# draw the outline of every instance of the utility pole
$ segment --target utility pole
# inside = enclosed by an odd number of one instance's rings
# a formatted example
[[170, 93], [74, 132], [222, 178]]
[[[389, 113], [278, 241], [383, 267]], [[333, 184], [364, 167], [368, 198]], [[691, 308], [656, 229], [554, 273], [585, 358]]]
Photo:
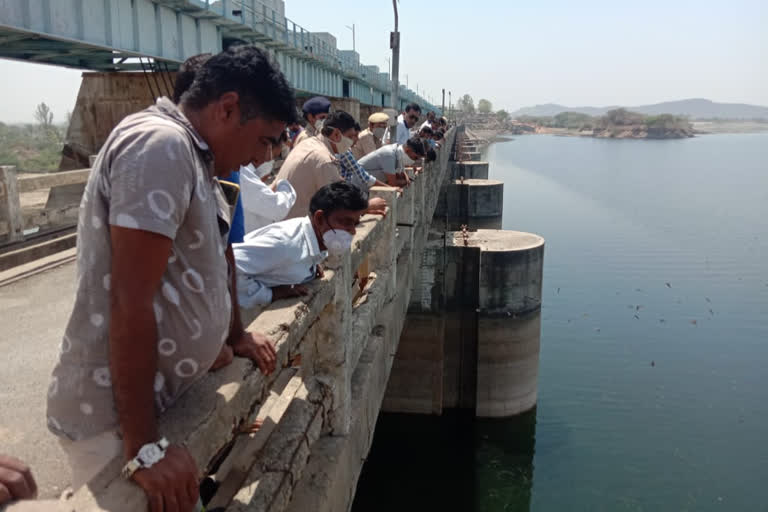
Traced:
[[345, 26], [352, 31], [353, 41], [353, 51], [356, 51], [355, 34], [355, 25], [354, 23], [350, 26]]
[[445, 115], [445, 90], [443, 87], [442, 92], [442, 97], [441, 110]]
[[[396, 116], [399, 111], [399, 99], [398, 95], [399, 89], [399, 62], [400, 36], [398, 28], [398, 19], [397, 0], [393, 0], [394, 16], [395, 21], [394, 30], [390, 35], [390, 47], [392, 50], [392, 83], [391, 106], [394, 110]], [[390, 143], [396, 143], [396, 134], [397, 122], [395, 117], [394, 122], [390, 127]]]
[[449, 117], [453, 116], [452, 115], [452, 110], [451, 91], [448, 92], [449, 96]]

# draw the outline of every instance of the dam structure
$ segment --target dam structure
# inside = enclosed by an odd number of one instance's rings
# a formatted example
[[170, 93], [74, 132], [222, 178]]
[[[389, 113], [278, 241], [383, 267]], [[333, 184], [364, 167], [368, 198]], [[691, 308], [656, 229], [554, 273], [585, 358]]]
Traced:
[[[380, 411], [436, 415], [450, 409], [462, 409], [480, 417], [514, 416], [536, 405], [544, 239], [530, 233], [501, 230], [504, 182], [489, 179], [483, 145], [460, 125], [449, 130], [434, 162], [427, 164], [404, 191], [373, 187], [371, 196], [385, 198], [390, 209], [385, 217], [365, 215], [357, 229], [351, 252], [330, 262], [324, 276], [311, 284], [308, 297], [278, 301], [264, 309], [241, 311], [249, 330], [265, 333], [276, 345], [279, 371], [264, 377], [251, 362], [238, 358], [228, 367], [202, 378], [160, 418], [160, 430], [172, 443], [184, 444], [207, 479], [207, 510], [296, 512], [349, 510]], [[330, 97], [333, 106], [363, 120], [390, 102], [391, 81], [374, 66], [362, 66], [356, 53], [337, 49], [333, 35], [307, 31], [285, 18], [283, 1], [105, 0], [86, 5], [82, 0], [42, 1], [6, 0], [0, 9], [0, 57], [85, 69], [58, 173], [18, 173], [14, 167], [0, 165], [0, 334], [12, 342], [8, 375], [18, 376], [22, 385], [0, 378], [0, 384], [13, 390], [14, 417], [0, 428], [4, 449], [31, 463], [45, 500], [13, 503], [6, 511], [137, 511], [148, 506], [142, 489], [118, 475], [124, 462], [119, 457], [81, 490], [54, 500], [67, 485], [66, 461], [44, 426], [43, 411], [48, 376], [70, 310], [75, 278], [76, 238], [74, 231], [82, 191], [90, 173], [91, 161], [113, 127], [124, 117], [153, 103], [157, 96], [169, 94], [177, 65], [189, 56], [245, 41], [268, 49], [280, 63], [299, 99], [320, 94]], [[399, 108], [414, 100], [424, 112], [441, 110], [401, 85]], [[359, 291], [356, 271], [364, 266], [370, 272], [364, 288]]]

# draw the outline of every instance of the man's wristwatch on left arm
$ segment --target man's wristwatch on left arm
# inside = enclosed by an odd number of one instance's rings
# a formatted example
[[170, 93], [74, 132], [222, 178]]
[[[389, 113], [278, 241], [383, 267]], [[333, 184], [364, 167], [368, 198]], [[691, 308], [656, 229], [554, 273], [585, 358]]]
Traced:
[[137, 455], [126, 463], [122, 470], [122, 476], [129, 480], [137, 470], [145, 468], [149, 468], [164, 458], [167, 449], [170, 443], [163, 436], [159, 441], [143, 445], [139, 450]]

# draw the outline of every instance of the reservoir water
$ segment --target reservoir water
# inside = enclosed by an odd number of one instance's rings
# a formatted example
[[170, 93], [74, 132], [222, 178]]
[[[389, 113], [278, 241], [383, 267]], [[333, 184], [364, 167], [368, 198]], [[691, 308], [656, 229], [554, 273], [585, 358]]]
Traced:
[[381, 414], [372, 449], [361, 476], [353, 510], [550, 511], [768, 511], [768, 134], [705, 135], [691, 139], [657, 141], [525, 136], [489, 147], [490, 178], [505, 181], [503, 228], [535, 232], [546, 239], [538, 408], [519, 418], [472, 421], [451, 413], [439, 418]]

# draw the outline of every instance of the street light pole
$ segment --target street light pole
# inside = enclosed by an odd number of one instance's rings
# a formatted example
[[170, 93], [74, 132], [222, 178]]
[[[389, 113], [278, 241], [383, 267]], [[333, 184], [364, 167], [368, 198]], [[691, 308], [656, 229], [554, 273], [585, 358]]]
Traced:
[[353, 51], [356, 51], [355, 32], [355, 25], [354, 23], [350, 26], [345, 26], [352, 31], [353, 39]]
[[[399, 100], [398, 96], [399, 88], [399, 61], [400, 35], [398, 29], [398, 19], [397, 0], [393, 0], [394, 16], [395, 21], [394, 30], [390, 35], [390, 47], [392, 50], [392, 83], [391, 106], [394, 110], [396, 116], [399, 111]], [[390, 125], [390, 143], [396, 143], [396, 117], [394, 123]]]

